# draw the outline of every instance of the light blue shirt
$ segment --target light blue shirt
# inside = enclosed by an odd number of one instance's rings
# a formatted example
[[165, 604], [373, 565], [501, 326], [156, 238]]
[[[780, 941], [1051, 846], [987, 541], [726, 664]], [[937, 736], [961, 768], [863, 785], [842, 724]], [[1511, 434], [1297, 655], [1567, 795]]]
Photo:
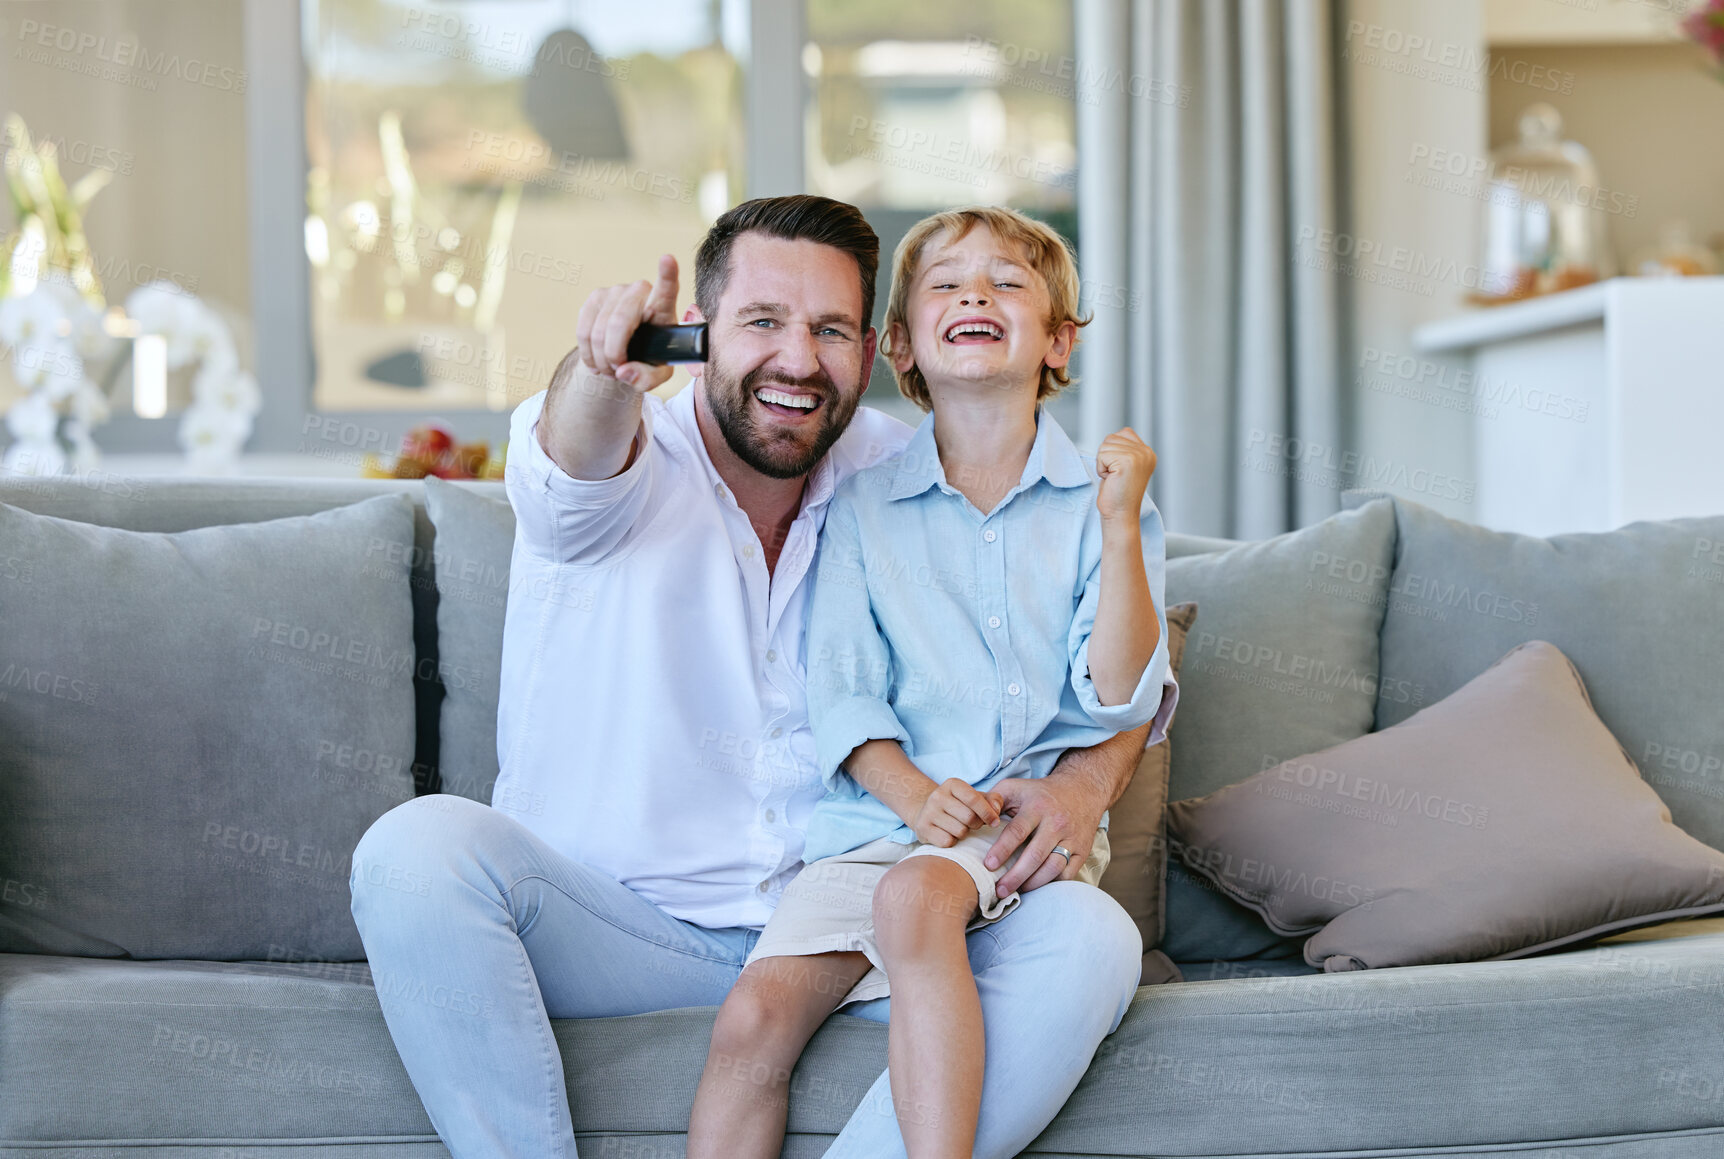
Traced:
[[1165, 537], [1159, 512], [1146, 498], [1141, 517], [1142, 550], [1162, 638], [1128, 703], [1102, 706], [1089, 674], [1088, 649], [1099, 597], [1102, 536], [1093, 459], [1080, 453], [1045, 408], [1038, 407], [1036, 438], [1018, 484], [986, 516], [947, 482], [936, 448], [930, 414], [900, 455], [852, 475], [835, 491], [821, 535], [809, 621], [807, 686], [818, 768], [828, 788], [808, 823], [804, 861], [835, 855], [884, 836], [910, 844], [913, 831], [839, 767], [857, 746], [871, 739], [897, 739], [920, 770], [937, 782], [956, 776], [984, 791], [1005, 777], [1045, 777], [1065, 749], [1089, 747], [1153, 720], [1148, 744], [1162, 740], [1178, 696], [1170, 671], [1164, 608]]

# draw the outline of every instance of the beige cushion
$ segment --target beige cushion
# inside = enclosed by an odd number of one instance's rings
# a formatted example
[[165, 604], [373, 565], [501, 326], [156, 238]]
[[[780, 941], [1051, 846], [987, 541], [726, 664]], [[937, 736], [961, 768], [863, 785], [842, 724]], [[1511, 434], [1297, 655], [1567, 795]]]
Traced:
[[[1113, 857], [1099, 885], [1129, 913], [1141, 931], [1146, 957], [1144, 983], [1158, 980], [1172, 970], [1158, 954], [1152, 960], [1149, 953], [1158, 947], [1164, 931], [1164, 884], [1166, 864], [1166, 811], [1172, 742], [1170, 738], [1145, 750], [1129, 787], [1109, 812], [1108, 835]], [[1188, 601], [1166, 608], [1170, 668], [1177, 679], [1187, 636], [1197, 615], [1199, 605]]]
[[1519, 957], [1645, 925], [1724, 911], [1724, 856], [1675, 827], [1668, 810], [1594, 711], [1578, 673], [1555, 645], [1535, 640], [1519, 646], [1454, 693], [1394, 726], [1316, 753], [1275, 764], [1239, 784], [1169, 807], [1168, 825], [1174, 855], [1287, 935], [1306, 935], [1305, 960], [1328, 971]]

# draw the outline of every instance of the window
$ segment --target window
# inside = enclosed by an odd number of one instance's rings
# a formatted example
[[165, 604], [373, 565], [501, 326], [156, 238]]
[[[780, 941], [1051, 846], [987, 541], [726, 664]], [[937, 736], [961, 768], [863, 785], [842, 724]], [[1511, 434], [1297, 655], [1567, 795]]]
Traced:
[[313, 408], [320, 412], [506, 411], [543, 387], [573, 340], [575, 314], [592, 288], [649, 274], [659, 252], [689, 257], [712, 219], [743, 196], [742, 74], [726, 42], [726, 6], [701, 0], [642, 0], [628, 4], [527, 0], [396, 3], [392, 0], [303, 0], [307, 161], [305, 249], [310, 266], [310, 317], [316, 360]]
[[[508, 410], [544, 385], [572, 341], [574, 316], [593, 287], [648, 275], [659, 252], [675, 252], [687, 266], [709, 221], [745, 196], [807, 189], [858, 203], [881, 235], [880, 308], [890, 281], [890, 252], [908, 224], [932, 209], [975, 200], [1014, 204], [1074, 234], [1075, 107], [1070, 0], [951, 6], [890, 0], [225, 0], [46, 0], [6, 12], [0, 30], [16, 58], [0, 74], [0, 102], [60, 143], [72, 178], [95, 166], [115, 170], [85, 218], [109, 300], [153, 279], [173, 280], [223, 315], [264, 391], [250, 453], [305, 452], [307, 441], [390, 454], [405, 430], [429, 417], [447, 418], [464, 439], [502, 438]], [[187, 383], [171, 381], [165, 419], [135, 415], [124, 367], [112, 388], [113, 418], [95, 432], [104, 451], [179, 453], [175, 436]], [[891, 373], [877, 364], [870, 403], [899, 406]], [[318, 465], [351, 474], [358, 455]]]
[[[881, 238], [882, 252], [876, 323], [883, 317], [894, 249], [911, 224], [931, 212], [966, 203], [1006, 204], [1043, 219], [1076, 242], [1076, 87], [1071, 2], [953, 5], [897, 0], [860, 4], [839, 0], [809, 0], [803, 65], [810, 87], [807, 189], [860, 205]], [[891, 369], [879, 359], [866, 401], [913, 422], [920, 412], [898, 395]]]
[[[223, 0], [192, 0], [166, 5], [147, 0], [47, 0], [41, 3], [0, 5], [0, 112], [21, 116], [35, 142], [54, 141], [61, 175], [69, 185], [95, 174], [108, 180], [83, 210], [83, 223], [102, 304], [121, 308], [133, 292], [150, 283], [168, 282], [201, 299], [232, 332], [244, 365], [254, 365], [247, 189], [247, 112], [253, 93], [240, 6]], [[116, 350], [87, 365], [109, 397], [113, 418], [95, 429], [95, 442], [106, 451], [146, 450], [179, 454], [175, 438], [181, 410], [190, 399], [190, 372], [173, 374], [166, 383], [166, 419], [140, 419], [134, 412], [129, 363]], [[0, 413], [20, 395], [8, 362], [0, 368]], [[14, 227], [10, 205], [0, 211], [0, 231]]]

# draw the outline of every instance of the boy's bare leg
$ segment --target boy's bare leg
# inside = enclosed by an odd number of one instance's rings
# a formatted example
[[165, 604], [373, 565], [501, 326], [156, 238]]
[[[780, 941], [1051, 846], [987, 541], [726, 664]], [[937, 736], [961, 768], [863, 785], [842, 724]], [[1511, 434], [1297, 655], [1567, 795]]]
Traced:
[[715, 1022], [709, 1054], [692, 1108], [687, 1144], [688, 1159], [774, 1159], [781, 1154], [785, 1133], [791, 1072], [812, 1035], [871, 966], [861, 952], [836, 952], [811, 956], [763, 958], [746, 967], [722, 1005]]
[[949, 859], [923, 856], [905, 859], [887, 872], [876, 887], [873, 908], [877, 939], [893, 997], [889, 1026], [889, 1077], [893, 1102], [909, 1159], [967, 1159], [973, 1154], [985, 1059], [985, 1042], [980, 1001], [968, 957], [965, 930], [977, 910], [977, 887], [967, 871]]

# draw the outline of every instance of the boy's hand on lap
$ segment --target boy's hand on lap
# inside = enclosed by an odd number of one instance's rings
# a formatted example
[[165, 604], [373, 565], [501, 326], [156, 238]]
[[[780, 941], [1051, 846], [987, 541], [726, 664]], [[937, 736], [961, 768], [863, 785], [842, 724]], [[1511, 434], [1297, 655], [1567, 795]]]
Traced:
[[1101, 443], [1096, 456], [1096, 467], [1100, 480], [1097, 497], [1097, 506], [1105, 524], [1115, 520], [1126, 520], [1135, 528], [1140, 515], [1143, 497], [1157, 464], [1157, 455], [1129, 426], [1108, 436]]
[[971, 831], [993, 824], [999, 820], [1003, 797], [996, 793], [983, 793], [959, 778], [949, 778], [934, 788], [923, 802], [911, 826], [920, 842], [942, 848], [950, 848]]

